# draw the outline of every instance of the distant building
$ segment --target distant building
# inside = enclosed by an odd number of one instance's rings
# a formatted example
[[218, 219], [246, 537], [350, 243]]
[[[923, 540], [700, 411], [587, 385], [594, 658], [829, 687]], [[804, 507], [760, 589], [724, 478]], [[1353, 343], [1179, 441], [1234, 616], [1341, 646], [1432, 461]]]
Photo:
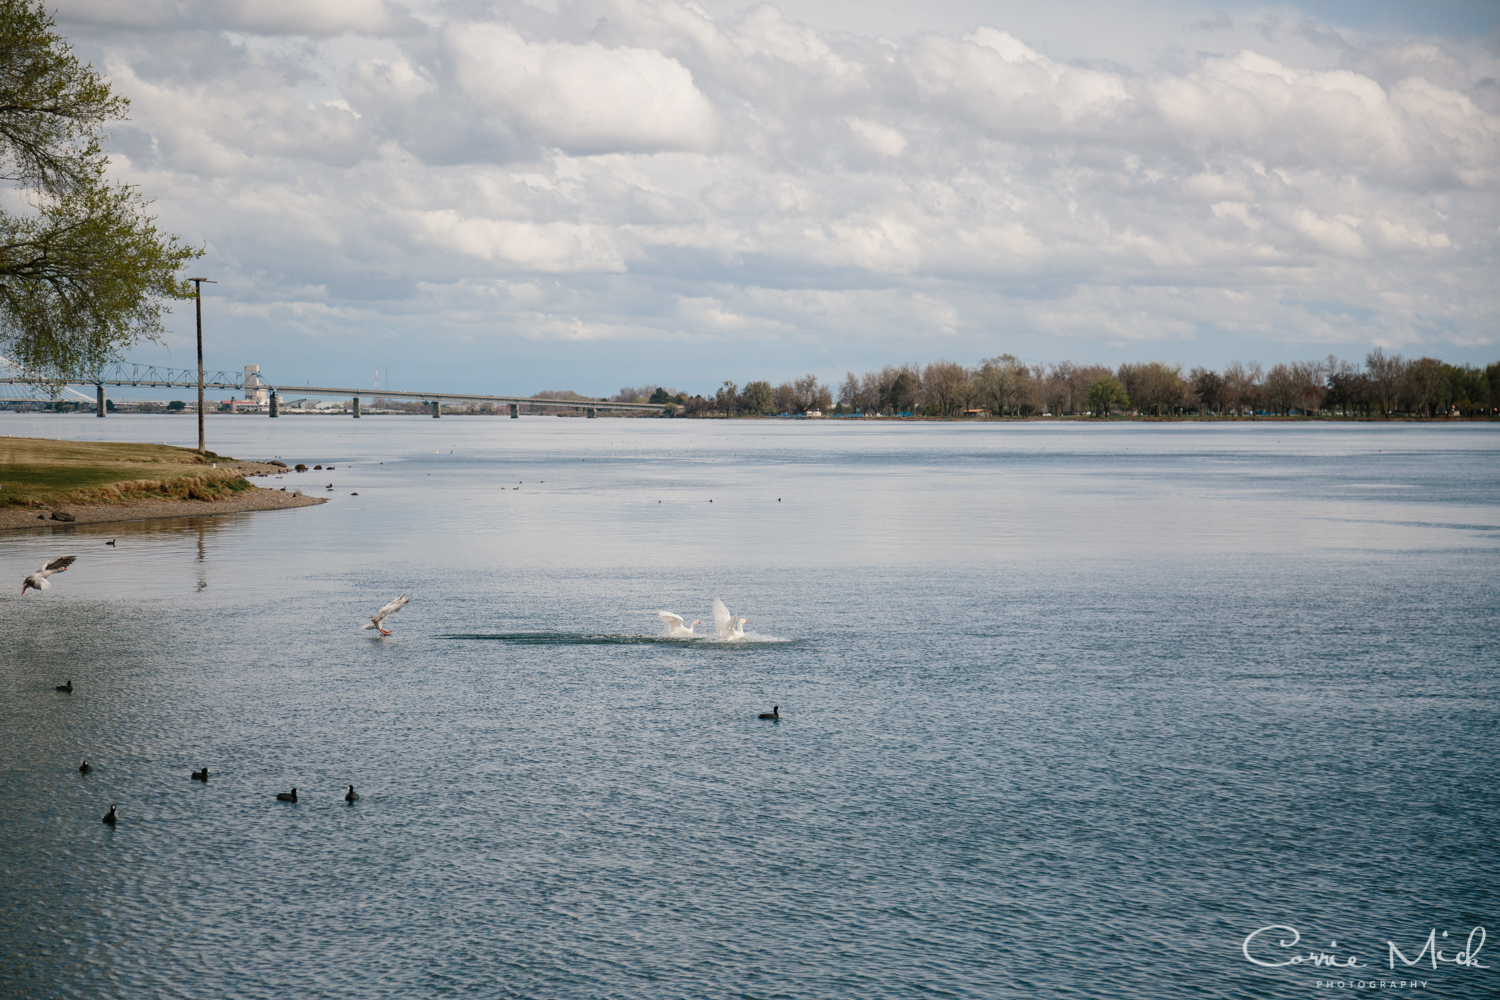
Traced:
[[259, 404], [252, 399], [230, 399], [220, 401], [220, 410], [227, 409], [233, 412], [264, 412], [268, 410], [268, 405]]
[[244, 365], [244, 378], [245, 394], [246, 400], [258, 404], [266, 404], [268, 400], [268, 390], [262, 387], [260, 376], [260, 367], [256, 365]]

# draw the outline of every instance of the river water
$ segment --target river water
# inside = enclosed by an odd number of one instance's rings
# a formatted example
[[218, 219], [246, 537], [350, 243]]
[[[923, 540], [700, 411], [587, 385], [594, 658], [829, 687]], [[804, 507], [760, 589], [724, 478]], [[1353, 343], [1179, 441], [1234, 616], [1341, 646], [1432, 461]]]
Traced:
[[[1457, 965], [1473, 927], [1500, 934], [1500, 612], [1500, 425], [927, 423], [242, 416], [210, 420], [210, 447], [224, 454], [335, 466], [270, 482], [332, 499], [294, 511], [0, 533], [0, 997], [1315, 997], [1335, 993], [1500, 996], [1500, 940]], [[195, 443], [192, 417], [0, 415], [0, 434]], [[715, 596], [749, 619], [750, 642], [661, 639], [658, 608], [709, 621]], [[48, 594], [17, 595], [24, 573], [63, 553], [79, 557]], [[356, 626], [401, 591], [413, 595], [384, 640]], [[1445, 962], [1389, 967], [1391, 942], [1413, 960], [1432, 931]], [[1272, 963], [1324, 952], [1354, 967]]]

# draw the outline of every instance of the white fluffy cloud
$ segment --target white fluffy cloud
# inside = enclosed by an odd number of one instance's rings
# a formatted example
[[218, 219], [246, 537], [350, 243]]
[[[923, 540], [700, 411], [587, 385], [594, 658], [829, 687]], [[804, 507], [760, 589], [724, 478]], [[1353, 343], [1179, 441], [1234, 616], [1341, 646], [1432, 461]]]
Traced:
[[379, 36], [414, 34], [422, 27], [406, 10], [385, 0], [195, 0], [64, 0], [55, 6], [63, 20], [72, 24], [175, 30], [187, 26], [202, 29], [225, 29], [273, 35], [299, 35], [327, 37], [351, 33]]
[[[1266, 15], [1250, 36], [1206, 20], [1180, 29], [1198, 47], [1135, 65], [1054, 57], [1001, 24], [890, 40], [802, 26], [765, 3], [721, 18], [674, 0], [581, 0], [548, 12], [521, 4], [408, 10], [391, 0], [136, 5], [67, 0], [60, 23], [135, 103], [112, 146], [120, 174], [155, 197], [165, 226], [207, 246], [240, 316], [286, 364], [332, 365], [331, 356], [293, 360], [296, 339], [315, 327], [332, 346], [423, 331], [421, 362], [440, 368], [445, 350], [564, 363], [608, 380], [692, 383], [1012, 349], [1037, 359], [1161, 356], [1203, 362], [1363, 351], [1376, 342], [1473, 361], [1495, 354], [1495, 239], [1500, 230], [1500, 57], [1480, 40], [1377, 37]], [[656, 343], [741, 345], [732, 362], [713, 350], [663, 364]], [[621, 354], [579, 355], [579, 340], [639, 351], [636, 368]]]
[[455, 89], [477, 109], [545, 145], [571, 153], [642, 152], [670, 149], [709, 150], [714, 144], [716, 117], [711, 103], [694, 87], [691, 75], [680, 63], [649, 47], [606, 47], [598, 43], [536, 42], [524, 40], [514, 27], [504, 24], [458, 24], [445, 27], [441, 35], [443, 55], [451, 62]]

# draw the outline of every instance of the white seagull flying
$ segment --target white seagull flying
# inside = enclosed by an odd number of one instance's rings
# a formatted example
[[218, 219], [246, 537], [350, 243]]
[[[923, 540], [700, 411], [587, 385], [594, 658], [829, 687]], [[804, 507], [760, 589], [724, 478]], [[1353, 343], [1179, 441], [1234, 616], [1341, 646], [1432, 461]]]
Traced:
[[666, 611], [658, 611], [659, 616], [666, 627], [668, 636], [679, 637], [691, 637], [696, 636], [693, 627], [703, 622], [696, 620], [690, 624], [686, 624], [682, 616]]
[[362, 630], [374, 629], [378, 630], [382, 636], [388, 636], [392, 633], [382, 627], [383, 620], [390, 615], [398, 611], [410, 601], [404, 592], [383, 607], [372, 616], [367, 623], [361, 626]]
[[66, 571], [77, 557], [71, 555], [52, 559], [41, 569], [25, 578], [21, 592], [24, 597], [28, 588], [43, 591], [50, 589], [51, 585], [48, 578], [52, 575]]
[[748, 623], [748, 619], [733, 617], [721, 599], [715, 598], [713, 605], [713, 610], [716, 632], [720, 639], [730, 641], [745, 639], [744, 625]]

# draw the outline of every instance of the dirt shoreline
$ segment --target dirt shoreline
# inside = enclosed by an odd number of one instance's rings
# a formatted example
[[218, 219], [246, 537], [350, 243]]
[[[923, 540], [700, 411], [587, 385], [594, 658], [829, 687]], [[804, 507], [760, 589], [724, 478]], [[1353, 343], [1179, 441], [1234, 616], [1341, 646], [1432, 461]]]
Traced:
[[[326, 498], [311, 496], [286, 490], [254, 487], [225, 500], [173, 500], [112, 504], [60, 504], [53, 508], [44, 510], [32, 507], [0, 507], [0, 531], [48, 528], [53, 529], [66, 524], [94, 524], [286, 509], [318, 505], [326, 502]], [[247, 478], [287, 474], [288, 470], [265, 463], [252, 462], [220, 461], [217, 468], [235, 470]], [[53, 509], [73, 515], [72, 522], [53, 520], [51, 514]]]

